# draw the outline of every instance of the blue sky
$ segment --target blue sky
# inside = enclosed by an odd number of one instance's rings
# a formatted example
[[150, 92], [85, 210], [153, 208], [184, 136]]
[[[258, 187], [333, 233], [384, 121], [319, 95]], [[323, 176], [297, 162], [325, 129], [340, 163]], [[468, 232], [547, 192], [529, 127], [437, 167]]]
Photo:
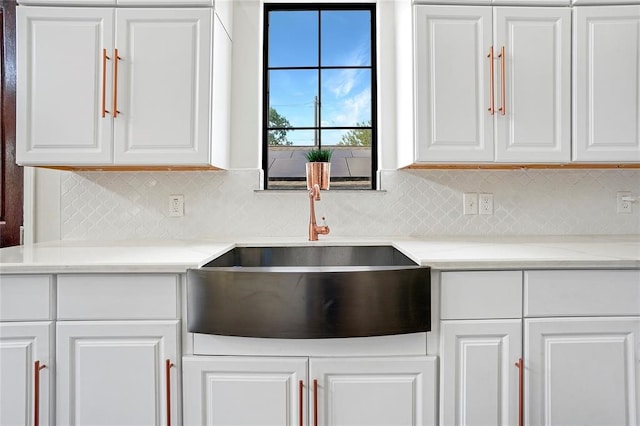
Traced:
[[[322, 71], [321, 97], [322, 101], [322, 126], [352, 126], [371, 120], [371, 94], [370, 90], [371, 72], [367, 69], [331, 69]], [[271, 11], [269, 34], [269, 67], [318, 66], [318, 12], [306, 11]], [[322, 16], [322, 43], [321, 66], [367, 66], [371, 64], [370, 43], [370, 16], [368, 11], [323, 11]], [[270, 74], [270, 104], [294, 126], [314, 126], [314, 98], [317, 94], [318, 74], [316, 70], [272, 70]], [[289, 132], [288, 138], [297, 145], [309, 145], [313, 143], [313, 131]], [[323, 134], [323, 145], [336, 143], [340, 138], [340, 131], [328, 131]]]

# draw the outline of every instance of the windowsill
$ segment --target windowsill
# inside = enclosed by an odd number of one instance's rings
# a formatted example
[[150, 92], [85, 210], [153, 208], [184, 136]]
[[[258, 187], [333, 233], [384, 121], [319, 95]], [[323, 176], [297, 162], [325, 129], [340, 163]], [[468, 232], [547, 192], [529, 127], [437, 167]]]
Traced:
[[[327, 190], [322, 190], [323, 195], [328, 192], [335, 193], [345, 193], [349, 194], [360, 193], [377, 193], [383, 194], [387, 192], [387, 190], [381, 189], [380, 190], [374, 189], [336, 189], [332, 190], [331, 189]], [[301, 189], [258, 189], [254, 190], [254, 193], [262, 194], [262, 193], [285, 194], [298, 194], [304, 192], [308, 192], [308, 190], [300, 188]]]

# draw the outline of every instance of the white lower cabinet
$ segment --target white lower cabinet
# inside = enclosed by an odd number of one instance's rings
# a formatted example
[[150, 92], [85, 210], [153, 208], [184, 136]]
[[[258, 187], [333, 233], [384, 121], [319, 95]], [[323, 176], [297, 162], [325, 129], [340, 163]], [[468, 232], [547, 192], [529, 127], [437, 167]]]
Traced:
[[440, 401], [442, 425], [513, 425], [517, 424], [559, 426], [638, 426], [640, 418], [640, 270], [540, 270], [536, 271], [479, 271], [445, 272], [441, 273], [441, 305], [440, 342], [441, 368]]
[[[237, 357], [185, 357], [183, 361], [184, 401], [184, 425], [212, 425], [298, 425], [300, 416], [307, 412], [307, 358]], [[300, 400], [302, 391], [306, 397]], [[305, 387], [300, 390], [300, 382]]]
[[57, 278], [56, 314], [58, 319], [56, 323], [56, 417], [58, 425], [136, 426], [180, 424], [180, 378], [181, 374], [179, 300], [181, 277], [175, 274], [59, 274]]
[[518, 391], [519, 387], [519, 374], [515, 365], [522, 355], [522, 271], [453, 271], [441, 273], [441, 296], [440, 353], [441, 357], [440, 416], [442, 425], [481, 425], [504, 426], [517, 424], [519, 413]]
[[443, 321], [441, 325], [442, 344], [441, 349], [441, 388], [442, 410], [441, 417], [443, 425], [491, 425], [500, 426], [516, 425], [518, 421], [518, 391], [519, 379], [518, 370], [515, 366], [521, 356], [522, 350], [522, 320], [479, 320]]
[[30, 425], [37, 424], [44, 426], [55, 424], [52, 420], [53, 378], [52, 368], [53, 364], [51, 341], [53, 334], [53, 321], [45, 322], [24, 322], [4, 323], [0, 324], [0, 425]]
[[0, 414], [0, 426], [37, 425], [143, 426], [181, 424], [181, 405], [180, 298], [182, 277], [176, 274], [61, 274], [57, 275], [0, 275]]
[[8, 275], [2, 274], [0, 278], [0, 426], [35, 425], [45, 426], [55, 424], [53, 417], [55, 372], [53, 305], [54, 279], [52, 275], [42, 274]]
[[525, 319], [525, 367], [526, 399], [525, 403], [526, 417], [530, 425], [597, 426], [608, 425], [638, 425], [640, 420], [638, 411], [640, 403], [640, 318], [561, 318]]
[[437, 388], [436, 371], [436, 359], [432, 357], [336, 358], [276, 357], [184, 357], [184, 425], [323, 425], [366, 426], [436, 425], [435, 406]]
[[178, 351], [179, 329], [177, 320], [168, 321], [60, 321], [56, 325], [57, 345], [56, 355], [57, 363], [57, 425], [102, 425], [106, 426], [178, 424], [179, 373], [180, 369]]

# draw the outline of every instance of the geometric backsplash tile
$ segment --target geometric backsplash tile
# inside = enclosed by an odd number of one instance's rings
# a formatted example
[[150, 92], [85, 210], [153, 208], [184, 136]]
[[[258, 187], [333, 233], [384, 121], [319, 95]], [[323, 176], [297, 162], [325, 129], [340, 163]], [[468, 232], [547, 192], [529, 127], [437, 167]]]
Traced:
[[[596, 170], [537, 170], [407, 170], [382, 172], [380, 180], [383, 191], [322, 191], [322, 201], [316, 203], [317, 217], [325, 216], [332, 235], [343, 236], [509, 235], [620, 234], [640, 234], [640, 204], [634, 204], [633, 214], [616, 214], [616, 191], [631, 190], [634, 196], [640, 197], [640, 169]], [[267, 236], [307, 236], [309, 201], [306, 191], [259, 191], [260, 176], [258, 171], [213, 171], [209, 172], [64, 172], [61, 181], [62, 238], [76, 240], [173, 239]], [[463, 192], [494, 193], [494, 215], [462, 215], [462, 196]], [[185, 212], [184, 217], [168, 217], [168, 198], [170, 194], [184, 194]]]

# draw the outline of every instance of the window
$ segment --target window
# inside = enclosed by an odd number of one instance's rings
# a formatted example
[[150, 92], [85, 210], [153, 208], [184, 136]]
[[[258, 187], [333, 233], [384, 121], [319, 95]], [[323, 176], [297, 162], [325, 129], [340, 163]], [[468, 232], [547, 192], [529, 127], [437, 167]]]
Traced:
[[331, 189], [374, 189], [376, 172], [376, 120], [375, 5], [369, 4], [311, 5], [265, 4], [263, 124], [263, 168], [265, 172], [265, 189], [305, 189], [305, 154], [311, 150], [326, 149], [332, 150], [331, 169]]

